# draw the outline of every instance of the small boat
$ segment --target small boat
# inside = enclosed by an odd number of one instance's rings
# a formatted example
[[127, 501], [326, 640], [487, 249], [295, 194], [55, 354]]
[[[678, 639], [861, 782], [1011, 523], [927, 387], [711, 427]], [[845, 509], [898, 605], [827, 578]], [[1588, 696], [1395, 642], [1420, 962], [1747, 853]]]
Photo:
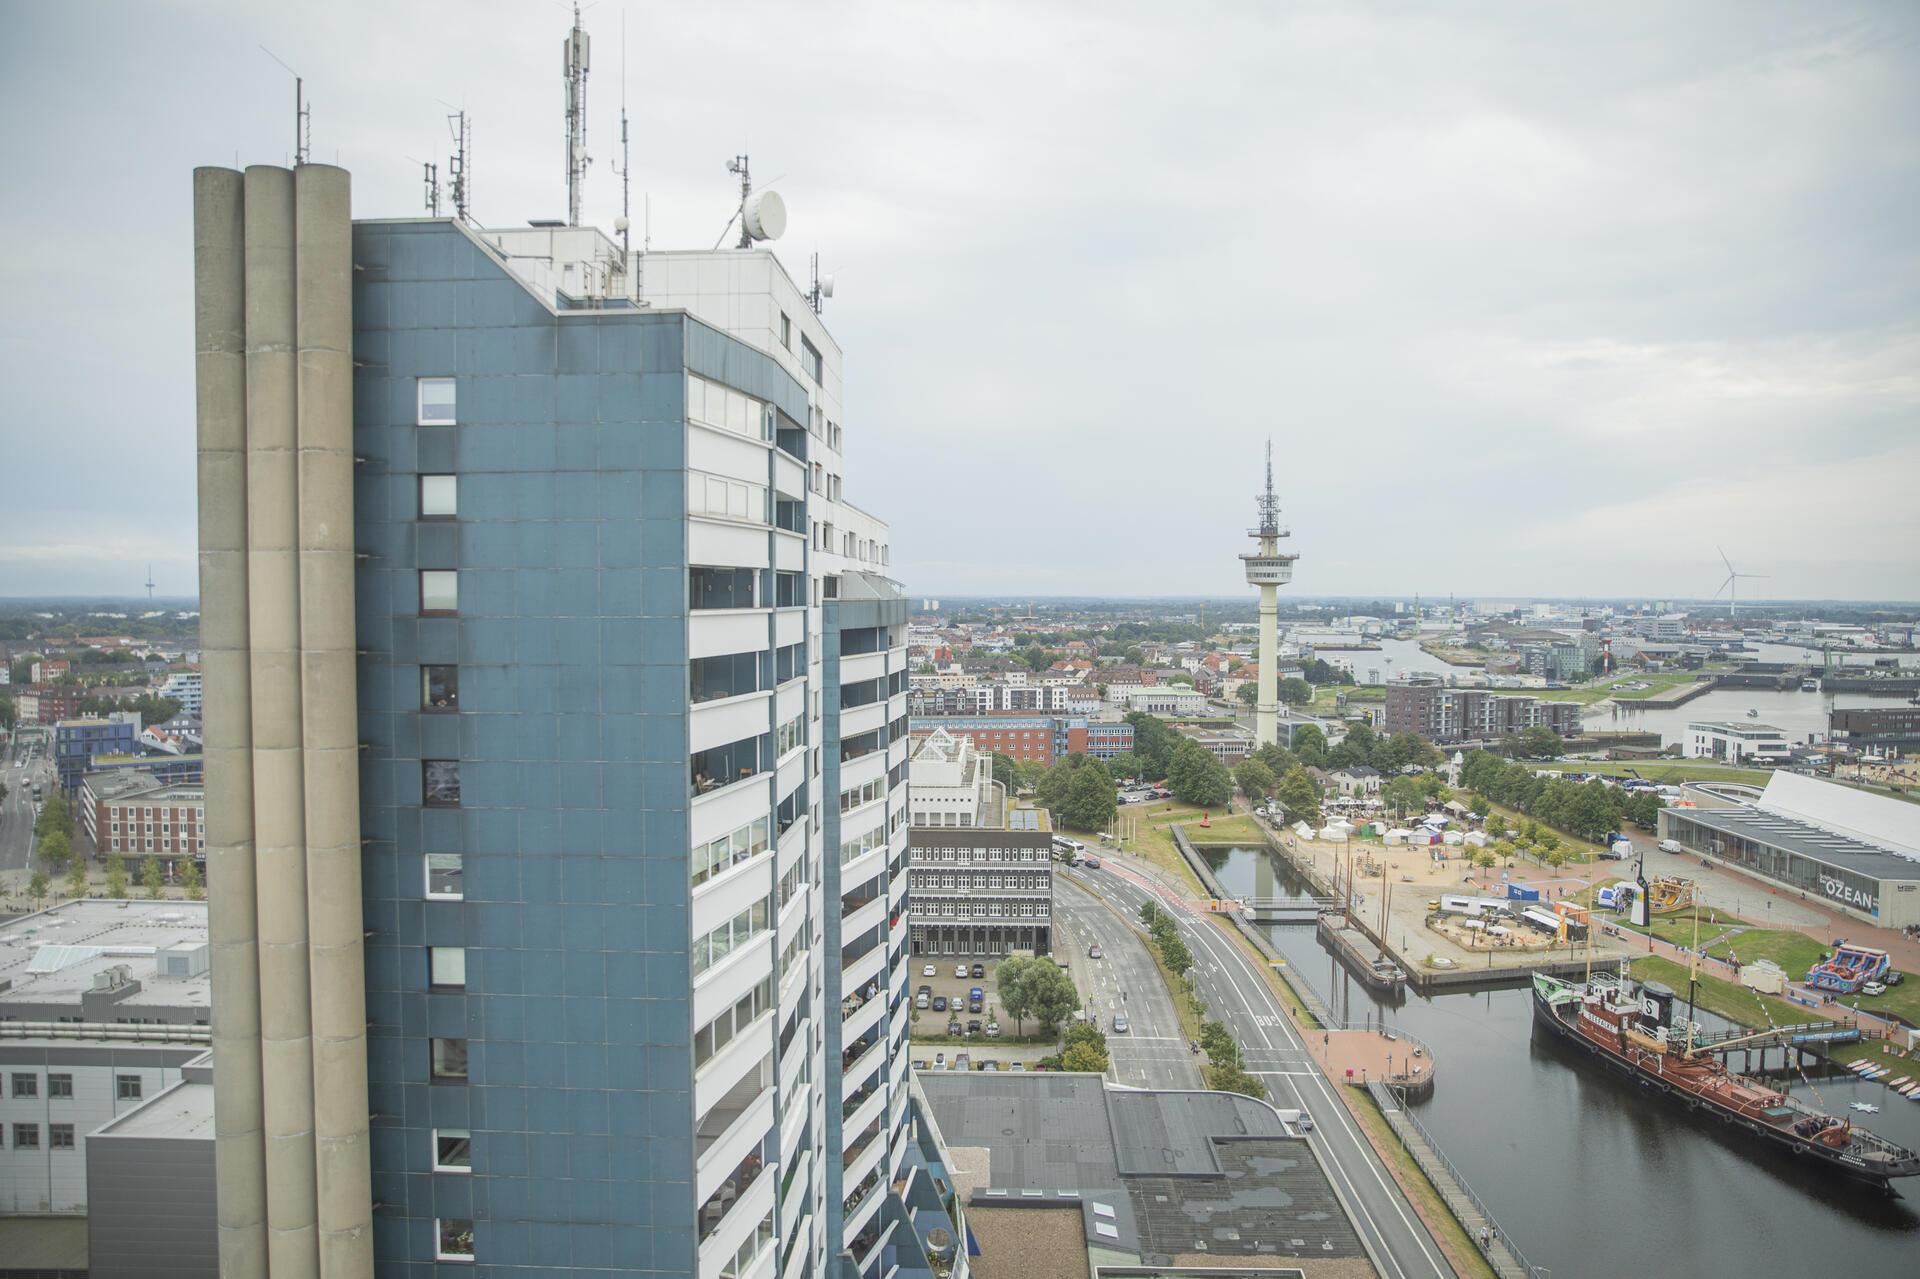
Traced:
[[1749, 708], [1746, 715], [1751, 718], [1758, 718], [1759, 713], [1757, 708]]
[[1901, 1076], [1888, 1082], [1888, 1087], [1898, 1089], [1911, 1080], [1911, 1076]]
[[1867, 1113], [1879, 1113], [1879, 1107], [1870, 1103], [1856, 1101], [1850, 1103], [1850, 1108], [1856, 1111]]

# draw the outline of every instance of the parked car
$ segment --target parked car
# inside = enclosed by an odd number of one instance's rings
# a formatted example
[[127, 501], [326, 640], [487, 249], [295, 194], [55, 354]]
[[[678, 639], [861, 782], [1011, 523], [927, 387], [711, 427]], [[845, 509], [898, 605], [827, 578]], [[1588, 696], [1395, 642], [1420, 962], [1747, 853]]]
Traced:
[[930, 1008], [931, 998], [927, 993], [922, 992], [916, 995], [915, 1002], [916, 1009], [922, 1010], [926, 1010]]
[[978, 1001], [984, 999], [984, 991], [982, 987], [978, 986], [969, 988], [968, 997], [970, 1001]]
[[930, 996], [932, 992], [931, 986], [927, 984], [921, 984], [915, 994], [926, 995]]
[[984, 1009], [984, 1002], [979, 998], [973, 998], [968, 1001], [968, 1011], [971, 1013], [981, 1013]]
[[962, 1035], [963, 1031], [962, 1023], [957, 1019], [951, 1019], [947, 1025], [947, 1034], [951, 1037], [958, 1037]]
[[935, 1012], [946, 1012], [948, 1008], [948, 999], [944, 996], [933, 996], [931, 1002], [931, 1009]]
[[1023, 1062], [1015, 1061], [1008, 1066], [1009, 1071], [1016, 1072], [1023, 1072], [1026, 1068]]
[[1884, 977], [1885, 984], [1889, 986], [1895, 986], [1900, 984], [1903, 979], [1903, 972], [1896, 970], [1889, 970]]
[[1886, 993], [1887, 987], [1884, 983], [1876, 981], [1869, 981], [1862, 986], [1862, 992], [1869, 996], [1876, 996]]
[[969, 1034], [978, 1034], [982, 1032], [983, 1028], [983, 1023], [979, 1018], [968, 1019], [966, 1026], [966, 1032]]
[[1001, 1033], [1001, 1027], [997, 1021], [988, 1021], [985, 1028], [985, 1033], [989, 1038], [999, 1037]]
[[934, 1069], [944, 1069], [946, 1061], [944, 1052], [936, 1052], [934, 1059]]
[[955, 978], [961, 980], [966, 980], [969, 975], [969, 969], [965, 963], [956, 965], [954, 973]]
[[935, 965], [930, 963], [923, 966], [922, 976], [928, 978], [934, 978], [937, 974], [937, 970]]
[[981, 980], [985, 978], [986, 974], [985, 964], [980, 963], [974, 963], [971, 968], [971, 978], [977, 980]]
[[1672, 839], [1663, 839], [1658, 842], [1657, 847], [1659, 851], [1671, 854], [1678, 854], [1683, 852], [1683, 848], [1679, 841]]

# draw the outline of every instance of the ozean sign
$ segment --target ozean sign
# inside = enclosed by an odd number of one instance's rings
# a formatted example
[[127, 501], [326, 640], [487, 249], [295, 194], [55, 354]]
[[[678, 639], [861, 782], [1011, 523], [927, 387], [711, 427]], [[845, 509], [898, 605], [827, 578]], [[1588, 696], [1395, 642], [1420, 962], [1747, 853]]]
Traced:
[[1858, 909], [1877, 914], [1877, 900], [1875, 895], [1857, 889], [1837, 878], [1821, 874], [1820, 881], [1823, 891], [1831, 898]]

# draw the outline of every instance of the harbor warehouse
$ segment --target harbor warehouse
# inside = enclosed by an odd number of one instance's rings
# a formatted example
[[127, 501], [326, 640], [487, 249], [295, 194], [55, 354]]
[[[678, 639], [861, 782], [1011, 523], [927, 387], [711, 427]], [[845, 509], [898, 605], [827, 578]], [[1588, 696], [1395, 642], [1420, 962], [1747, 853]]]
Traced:
[[1757, 803], [1710, 808], [1664, 808], [1659, 815], [1659, 836], [1722, 860], [1757, 877], [1779, 883], [1821, 899], [1857, 917], [1891, 928], [1920, 923], [1920, 806], [1796, 774], [1776, 772]]

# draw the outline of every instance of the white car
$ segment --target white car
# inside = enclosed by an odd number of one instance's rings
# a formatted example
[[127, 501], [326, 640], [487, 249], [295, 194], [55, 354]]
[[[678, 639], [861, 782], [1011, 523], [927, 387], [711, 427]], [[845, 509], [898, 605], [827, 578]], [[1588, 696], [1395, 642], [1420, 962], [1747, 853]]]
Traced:
[[954, 972], [955, 978], [962, 980], [968, 979], [969, 975], [969, 967], [965, 964], [956, 964]]
[[1865, 983], [1862, 988], [1862, 992], [1869, 996], [1877, 996], [1885, 993], [1887, 988], [1882, 982], [1873, 981]]
[[923, 966], [922, 976], [928, 978], [934, 978], [937, 974], [937, 970], [935, 964], [927, 964]]

